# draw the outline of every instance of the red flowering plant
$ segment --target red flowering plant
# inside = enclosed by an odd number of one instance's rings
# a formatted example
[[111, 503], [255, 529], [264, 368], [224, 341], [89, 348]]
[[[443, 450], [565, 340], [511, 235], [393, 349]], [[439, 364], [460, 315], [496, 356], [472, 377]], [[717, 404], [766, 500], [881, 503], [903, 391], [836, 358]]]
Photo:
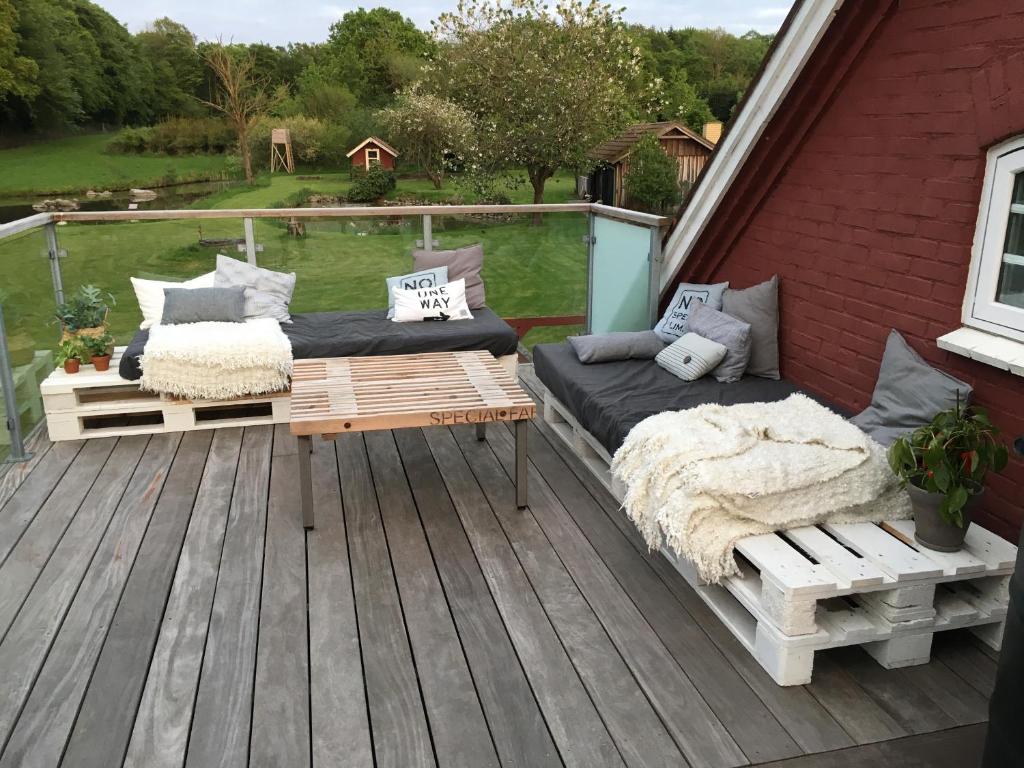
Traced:
[[983, 491], [985, 476], [989, 470], [1000, 472], [1008, 463], [1008, 448], [998, 439], [999, 431], [982, 408], [971, 406], [961, 407], [958, 401], [957, 407], [938, 413], [931, 423], [897, 439], [889, 449], [888, 456], [891, 468], [904, 482], [928, 492], [944, 495], [940, 511], [946, 522], [961, 528], [965, 525], [963, 511], [969, 499]]

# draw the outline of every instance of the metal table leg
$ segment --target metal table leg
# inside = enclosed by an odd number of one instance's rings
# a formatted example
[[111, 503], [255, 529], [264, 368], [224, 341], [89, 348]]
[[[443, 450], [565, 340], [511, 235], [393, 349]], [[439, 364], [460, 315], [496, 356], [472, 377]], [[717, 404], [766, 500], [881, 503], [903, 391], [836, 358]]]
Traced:
[[527, 433], [529, 421], [525, 420], [514, 421], [515, 443], [515, 478], [516, 506], [521, 509], [527, 506], [527, 472], [528, 468], [527, 447]]
[[297, 439], [297, 446], [300, 489], [303, 525], [306, 530], [314, 529], [314, 517], [311, 462], [312, 444], [312, 438], [308, 435], [299, 435]]

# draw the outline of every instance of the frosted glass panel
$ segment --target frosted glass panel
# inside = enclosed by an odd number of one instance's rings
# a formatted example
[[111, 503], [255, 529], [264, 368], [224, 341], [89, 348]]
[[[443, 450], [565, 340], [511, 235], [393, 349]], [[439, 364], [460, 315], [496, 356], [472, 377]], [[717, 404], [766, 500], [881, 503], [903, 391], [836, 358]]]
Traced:
[[591, 283], [589, 325], [592, 333], [651, 329], [652, 325], [650, 314], [650, 262], [651, 232], [649, 228], [606, 218], [595, 217], [593, 256], [591, 266]]

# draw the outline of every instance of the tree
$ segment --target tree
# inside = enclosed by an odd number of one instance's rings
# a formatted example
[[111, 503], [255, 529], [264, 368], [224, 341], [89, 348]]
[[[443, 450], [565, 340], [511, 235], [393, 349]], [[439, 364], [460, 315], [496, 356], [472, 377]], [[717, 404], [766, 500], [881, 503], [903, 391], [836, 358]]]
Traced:
[[141, 54], [151, 71], [150, 108], [155, 119], [196, 114], [199, 110], [195, 97], [203, 81], [203, 62], [197, 50], [195, 36], [183, 25], [168, 18], [160, 18], [135, 36]]
[[672, 71], [664, 86], [664, 107], [663, 114], [668, 117], [681, 120], [689, 127], [694, 130], [700, 132], [706, 122], [714, 121], [715, 117], [706, 101], [700, 97], [695, 88], [688, 80], [685, 71], [677, 69]]
[[18, 29], [19, 13], [10, 0], [0, 0], [0, 103], [9, 95], [25, 98], [32, 98], [37, 91], [36, 80], [38, 73], [38, 65], [31, 59], [20, 54]]
[[464, 108], [442, 97], [410, 89], [400, 94], [394, 105], [378, 112], [376, 116], [389, 140], [410, 160], [423, 168], [435, 189], [441, 189], [445, 173], [455, 161], [464, 158], [471, 148], [474, 134], [473, 118]]
[[545, 182], [560, 168], [585, 168], [588, 152], [602, 140], [625, 127], [637, 104], [648, 95], [639, 83], [640, 51], [634, 47], [618, 12], [593, 0], [568, 0], [551, 11], [538, 0], [514, 0], [508, 5], [488, 0], [462, 0], [456, 12], [443, 14], [435, 23], [434, 34], [444, 47], [429, 72], [432, 87], [468, 110], [478, 120], [478, 139], [485, 164], [500, 168], [525, 167], [534, 192], [534, 202], [543, 203]]
[[681, 198], [677, 163], [664, 152], [657, 137], [651, 133], [642, 137], [634, 146], [629, 155], [629, 166], [624, 181], [628, 201], [650, 212], [664, 213], [679, 203]]
[[255, 56], [249, 51], [233, 50], [221, 43], [209, 48], [205, 54], [205, 62], [216, 78], [212, 99], [204, 103], [225, 115], [236, 133], [247, 182], [251, 184], [253, 180], [252, 158], [248, 137], [250, 130], [258, 118], [265, 114], [270, 104], [266, 79], [255, 73]]

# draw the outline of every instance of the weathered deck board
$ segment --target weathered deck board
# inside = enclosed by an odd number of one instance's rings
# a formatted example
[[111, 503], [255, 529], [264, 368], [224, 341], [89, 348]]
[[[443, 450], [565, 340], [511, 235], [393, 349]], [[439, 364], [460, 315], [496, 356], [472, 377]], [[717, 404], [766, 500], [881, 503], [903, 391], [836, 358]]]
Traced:
[[815, 678], [807, 687], [812, 693], [854, 739], [859, 744], [895, 738], [908, 735], [907, 729], [902, 726], [874, 700], [867, 696], [854, 677], [839, 665], [830, 654], [822, 654], [815, 660]]
[[438, 763], [453, 768], [485, 768], [498, 765], [498, 760], [458, 636], [403, 470], [391, 432], [378, 432], [365, 435], [367, 451], [410, 640]]
[[434, 754], [391, 564], [362, 435], [342, 435], [337, 442], [339, 469], [346, 519], [354, 590], [376, 762], [382, 768], [412, 768], [435, 765]]
[[502, 765], [507, 766], [525, 765], [538, 768], [562, 765], [551, 737], [480, 568], [420, 430], [400, 430], [395, 436], [433, 556], [445, 590]]
[[179, 768], [183, 765], [221, 557], [221, 552], [242, 439], [242, 428], [217, 431], [210, 449], [168, 599], [130, 741], [124, 765], [134, 768]]
[[240, 768], [248, 764], [248, 759], [264, 547], [272, 438], [271, 427], [246, 428], [243, 437], [209, 627], [185, 764], [189, 768]]
[[[31, 454], [28, 461], [17, 463], [0, 465], [0, 510], [47, 455], [53, 446], [43, 429], [39, 429], [27, 443], [26, 448]], [[78, 442], [73, 450], [80, 448], [82, 444]]]
[[[12, 766], [46, 766], [56, 764], [64, 751], [68, 766], [107, 765], [120, 760], [123, 754], [123, 742], [106, 753], [104, 723], [99, 723], [84, 751], [77, 742], [65, 750], [79, 707], [94, 676], [89, 675], [112, 636], [104, 636], [104, 628], [108, 631], [160, 496], [181, 439], [181, 434], [164, 434], [150, 439], [126, 489], [117, 506], [52, 647], [3, 757]], [[115, 682], [113, 700], [103, 700], [102, 705], [114, 709], [122, 706], [122, 719], [134, 713], [134, 702], [125, 707]], [[110, 461], [118, 457], [116, 449]]]

